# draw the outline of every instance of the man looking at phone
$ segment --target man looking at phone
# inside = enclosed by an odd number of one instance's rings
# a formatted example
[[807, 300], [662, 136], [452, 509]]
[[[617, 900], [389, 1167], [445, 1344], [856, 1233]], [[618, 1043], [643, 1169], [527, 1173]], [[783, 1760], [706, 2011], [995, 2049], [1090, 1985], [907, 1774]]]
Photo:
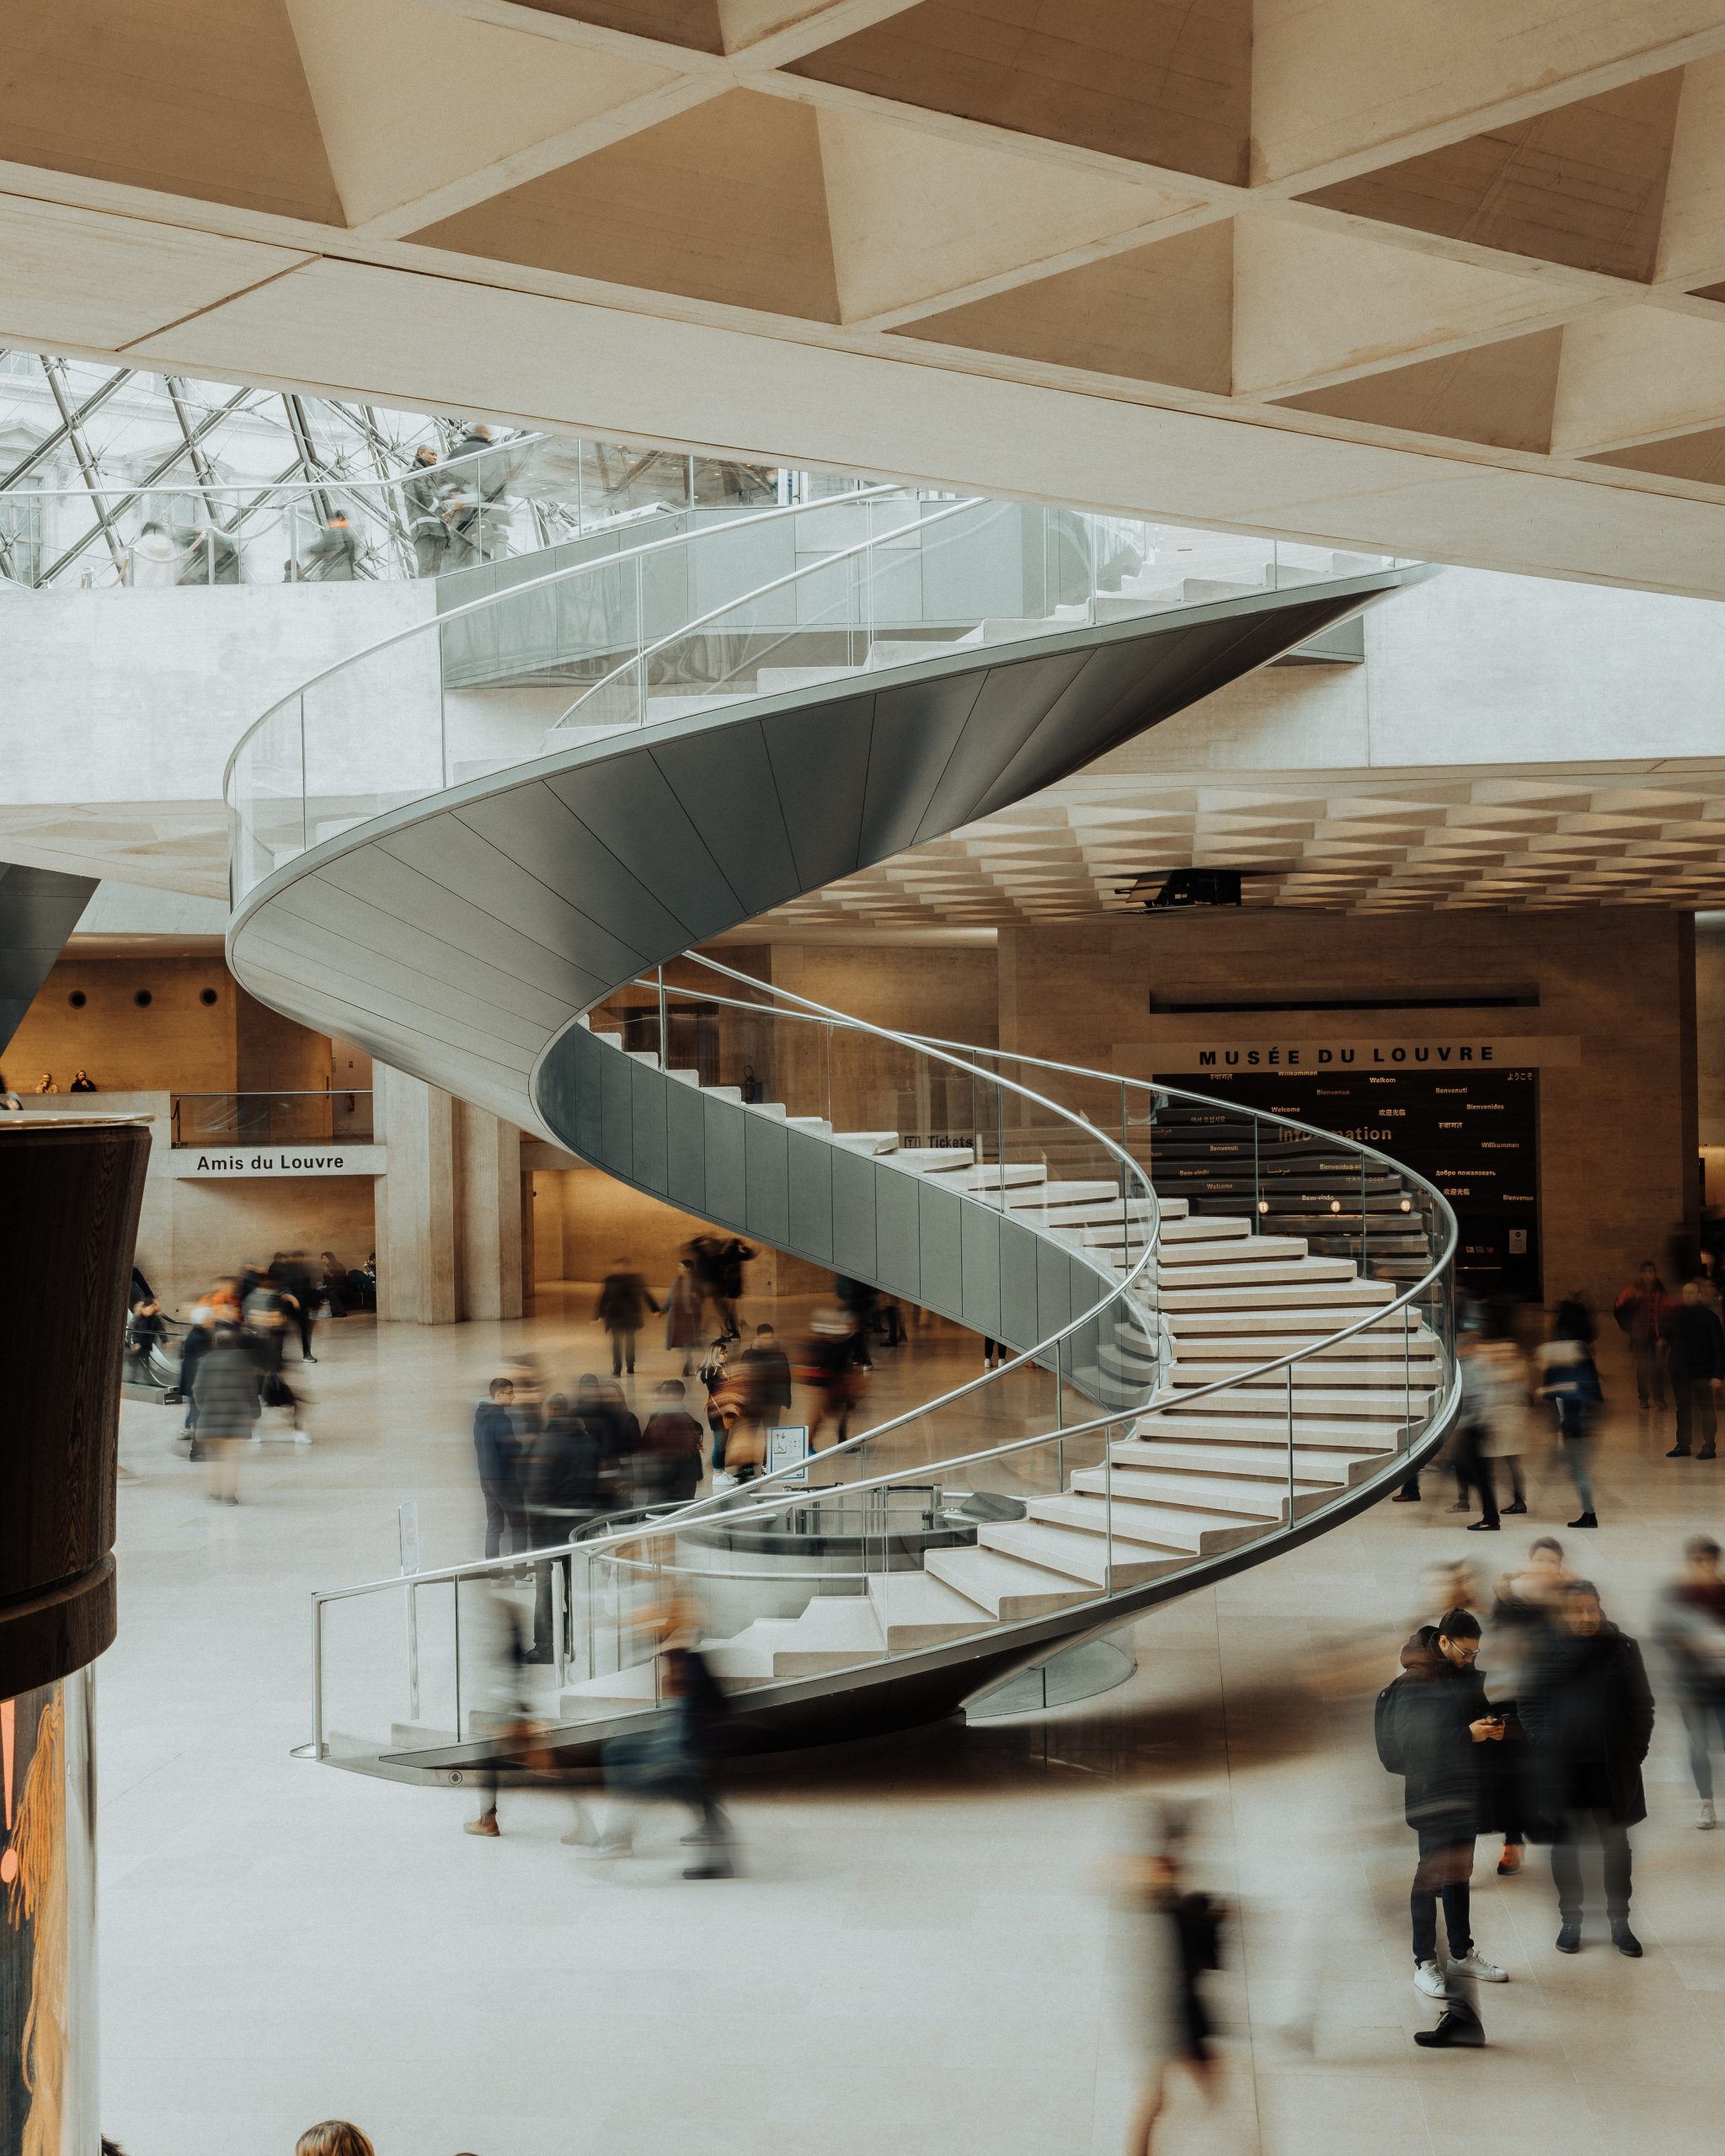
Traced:
[[[1418, 1630], [1400, 1652], [1402, 1673], [1380, 1697], [1377, 1712], [1378, 1749], [1385, 1768], [1404, 1777], [1404, 1817], [1418, 1835], [1418, 1857], [1410, 1897], [1416, 1988], [1427, 1996], [1447, 2001], [1449, 2009], [1434, 2031], [1417, 2032], [1416, 2041], [1427, 2046], [1478, 2045], [1485, 2041], [1477, 2013], [1461, 1988], [1480, 1981], [1505, 1982], [1505, 1972], [1476, 1951], [1471, 1935], [1470, 1883], [1476, 1836], [1482, 1825], [1484, 1748], [1503, 1737], [1503, 1719], [1493, 1714], [1476, 1664], [1482, 1636], [1479, 1621], [1470, 1611], [1457, 1608]], [[1442, 1898], [1448, 1954], [1440, 1962], [1436, 1945], [1436, 1915]]]

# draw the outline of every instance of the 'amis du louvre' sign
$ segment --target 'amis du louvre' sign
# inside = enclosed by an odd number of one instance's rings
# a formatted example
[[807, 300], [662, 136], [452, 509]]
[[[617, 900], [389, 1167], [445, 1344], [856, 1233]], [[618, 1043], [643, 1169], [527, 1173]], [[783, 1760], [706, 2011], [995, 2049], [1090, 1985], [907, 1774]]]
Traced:
[[1157, 1042], [1119, 1052], [1118, 1067], [1132, 1073], [1179, 1073], [1260, 1070], [1302, 1073], [1541, 1068], [1575, 1065], [1580, 1061], [1579, 1042], [1576, 1037], [1536, 1036], [1525, 1038], [1407, 1040], [1354, 1039], [1229, 1042], [1210, 1038]]
[[387, 1171], [387, 1148], [382, 1145], [310, 1141], [302, 1144], [255, 1147], [174, 1148], [166, 1153], [167, 1172], [176, 1178], [209, 1181], [299, 1176], [381, 1176]]

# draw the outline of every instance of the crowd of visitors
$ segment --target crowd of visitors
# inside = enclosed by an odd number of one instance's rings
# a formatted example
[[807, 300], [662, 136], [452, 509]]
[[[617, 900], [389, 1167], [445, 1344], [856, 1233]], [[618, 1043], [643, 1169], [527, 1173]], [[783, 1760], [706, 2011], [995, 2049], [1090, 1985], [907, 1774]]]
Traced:
[[[1632, 1926], [1632, 1865], [1629, 1832], [1648, 1817], [1642, 1771], [1655, 1726], [1654, 1697], [1639, 1644], [1606, 1613], [1598, 1586], [1570, 1571], [1562, 1545], [1549, 1535], [1534, 1541], [1525, 1563], [1484, 1594], [1470, 1565], [1438, 1566], [1428, 1595], [1442, 1610], [1417, 1627], [1400, 1652], [1401, 1674], [1378, 1695], [1375, 1721], [1380, 1762], [1403, 1781], [1404, 1817], [1418, 1844], [1410, 1898], [1414, 1987], [1445, 2007], [1435, 2028], [1416, 2032], [1422, 2047], [1477, 2047], [1486, 2041], [1476, 1986], [1509, 1979], [1473, 1940], [1470, 1886], [1479, 1835], [1502, 1833], [1499, 1876], [1514, 1876], [1529, 1842], [1547, 1846], [1557, 1908], [1557, 1951], [1574, 1955], [1584, 1947], [1583, 1864], [1595, 1844], [1609, 1935], [1621, 1956], [1638, 1961], [1644, 1951]], [[1725, 1732], [1725, 1578], [1718, 1543], [1701, 1534], [1685, 1543], [1682, 1572], [1659, 1596], [1654, 1634], [1685, 1725], [1701, 1829], [1715, 1827], [1712, 1752]]]

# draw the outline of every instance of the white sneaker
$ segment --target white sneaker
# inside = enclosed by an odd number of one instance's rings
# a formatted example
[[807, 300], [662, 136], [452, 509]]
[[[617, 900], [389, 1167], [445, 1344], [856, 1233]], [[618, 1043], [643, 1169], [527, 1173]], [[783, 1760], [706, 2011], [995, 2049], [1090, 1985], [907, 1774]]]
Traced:
[[1435, 1960], [1429, 1960], [1417, 1965], [1413, 1982], [1416, 1988], [1429, 1997], [1437, 1999], [1447, 1999], [1447, 1983]]
[[1507, 1972], [1487, 1960], [1474, 1948], [1470, 1948], [1468, 1954], [1461, 1959], [1450, 1959], [1447, 1966], [1450, 1976], [1473, 1979], [1477, 1982], [1501, 1983], [1509, 1981]]
[[1703, 1831], [1712, 1830], [1717, 1823], [1714, 1804], [1712, 1800], [1702, 1800], [1699, 1805], [1696, 1823], [1697, 1828]]

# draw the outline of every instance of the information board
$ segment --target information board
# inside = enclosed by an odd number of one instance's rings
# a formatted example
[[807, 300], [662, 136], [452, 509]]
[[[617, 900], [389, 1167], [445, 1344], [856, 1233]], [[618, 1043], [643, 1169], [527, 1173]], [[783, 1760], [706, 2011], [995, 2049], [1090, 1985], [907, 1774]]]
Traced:
[[1455, 1209], [1461, 1233], [1457, 1269], [1473, 1293], [1542, 1300], [1537, 1143], [1538, 1072], [1533, 1069], [1489, 1067], [1450, 1071], [1395, 1069], [1312, 1072], [1206, 1071], [1194, 1089], [1287, 1115], [1381, 1150], [1430, 1180]]
[[770, 1476], [780, 1470], [802, 1467], [802, 1472], [785, 1474], [784, 1480], [790, 1484], [805, 1483], [807, 1480], [806, 1463], [809, 1456], [809, 1433], [807, 1426], [769, 1423], [766, 1430], [766, 1449], [764, 1473]]

